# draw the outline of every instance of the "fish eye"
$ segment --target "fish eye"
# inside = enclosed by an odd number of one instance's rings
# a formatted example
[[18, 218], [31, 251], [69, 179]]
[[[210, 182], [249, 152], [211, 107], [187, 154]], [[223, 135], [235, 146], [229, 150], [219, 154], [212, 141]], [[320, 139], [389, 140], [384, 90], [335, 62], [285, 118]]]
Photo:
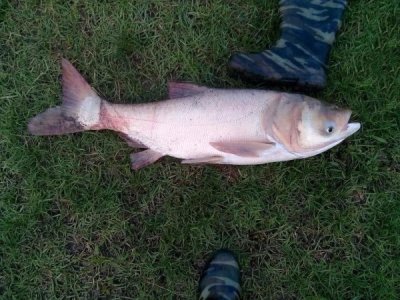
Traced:
[[329, 126], [326, 128], [326, 132], [330, 134], [331, 133], [334, 131], [334, 126]]
[[330, 135], [334, 133], [336, 127], [336, 123], [332, 120], [326, 120], [323, 125], [324, 126], [323, 129], [323, 134]]

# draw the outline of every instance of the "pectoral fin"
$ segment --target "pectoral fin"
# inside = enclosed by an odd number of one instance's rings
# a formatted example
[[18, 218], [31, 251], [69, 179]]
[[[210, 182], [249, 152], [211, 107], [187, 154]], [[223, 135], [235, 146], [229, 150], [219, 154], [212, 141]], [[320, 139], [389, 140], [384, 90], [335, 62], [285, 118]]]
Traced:
[[149, 149], [144, 151], [133, 153], [130, 156], [132, 169], [137, 170], [138, 170], [153, 163], [159, 159], [164, 155], [156, 151]]
[[182, 164], [217, 164], [223, 161], [223, 157], [219, 156], [209, 156], [211, 157], [207, 157], [192, 159], [182, 160]]
[[228, 153], [243, 157], [258, 157], [265, 151], [275, 146], [275, 143], [269, 142], [261, 142], [241, 141], [236, 142], [212, 142], [209, 144], [216, 149], [222, 152]]
[[185, 97], [192, 96], [202, 93], [208, 90], [209, 90], [209, 88], [190, 83], [180, 82], [169, 82], [168, 85], [168, 89], [169, 99], [181, 98]]

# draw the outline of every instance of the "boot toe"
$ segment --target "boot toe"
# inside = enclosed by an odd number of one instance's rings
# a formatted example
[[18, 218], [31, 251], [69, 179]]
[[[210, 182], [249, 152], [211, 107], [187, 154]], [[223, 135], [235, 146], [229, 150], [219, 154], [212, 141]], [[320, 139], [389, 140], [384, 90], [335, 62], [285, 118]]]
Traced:
[[199, 286], [200, 300], [221, 299], [234, 300], [239, 299], [240, 291], [240, 272], [238, 263], [233, 253], [227, 250], [218, 250], [213, 256], [207, 265], [203, 273]]

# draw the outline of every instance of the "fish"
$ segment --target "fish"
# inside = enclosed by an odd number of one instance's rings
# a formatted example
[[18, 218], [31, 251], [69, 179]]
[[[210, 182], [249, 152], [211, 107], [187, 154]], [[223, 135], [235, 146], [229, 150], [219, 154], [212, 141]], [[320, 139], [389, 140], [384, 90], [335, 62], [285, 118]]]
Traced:
[[90, 130], [111, 130], [116, 132], [133, 148], [143, 149], [130, 155], [132, 169], [137, 170], [154, 163], [164, 156], [170, 156], [181, 160], [182, 164], [216, 164], [253, 165], [307, 158], [321, 153], [337, 145], [360, 129], [360, 123], [350, 123], [351, 110], [327, 103], [305, 95], [268, 90], [254, 89], [230, 89], [212, 88], [185, 82], [168, 82], [168, 100], [134, 104], [115, 104], [101, 98], [69, 61], [63, 58], [61, 62], [62, 68], [62, 104], [48, 109], [29, 120], [28, 127], [30, 134], [40, 136], [62, 135]]

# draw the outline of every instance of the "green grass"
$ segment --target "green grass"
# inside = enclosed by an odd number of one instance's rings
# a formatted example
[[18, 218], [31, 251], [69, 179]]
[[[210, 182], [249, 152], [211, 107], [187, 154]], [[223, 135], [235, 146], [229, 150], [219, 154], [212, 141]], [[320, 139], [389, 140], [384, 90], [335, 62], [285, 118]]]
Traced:
[[396, 0], [350, 1], [341, 31], [331, 56], [328, 88], [315, 96], [351, 109], [363, 126], [362, 130], [343, 144], [321, 155], [306, 160], [245, 167], [182, 166], [176, 159], [168, 158], [136, 173], [129, 169], [129, 147], [111, 132], [91, 132], [58, 137], [32, 137], [26, 131], [28, 118], [60, 102], [59, 63], [61, 56], [70, 59], [103, 96], [116, 102], [134, 103], [159, 100], [165, 97], [167, 80], [186, 80], [215, 87], [251, 87], [246, 83], [230, 77], [226, 65], [227, 59], [234, 50], [260, 50], [273, 43], [279, 35], [278, 1], [243, 0], [239, 1], [147, 1], [15, 1], [1, 0], [0, 5], [0, 298], [7, 299], [193, 299], [201, 269], [210, 253], [221, 247], [229, 247], [237, 253], [242, 267], [244, 299], [400, 299], [400, 39], [400, 2]]

